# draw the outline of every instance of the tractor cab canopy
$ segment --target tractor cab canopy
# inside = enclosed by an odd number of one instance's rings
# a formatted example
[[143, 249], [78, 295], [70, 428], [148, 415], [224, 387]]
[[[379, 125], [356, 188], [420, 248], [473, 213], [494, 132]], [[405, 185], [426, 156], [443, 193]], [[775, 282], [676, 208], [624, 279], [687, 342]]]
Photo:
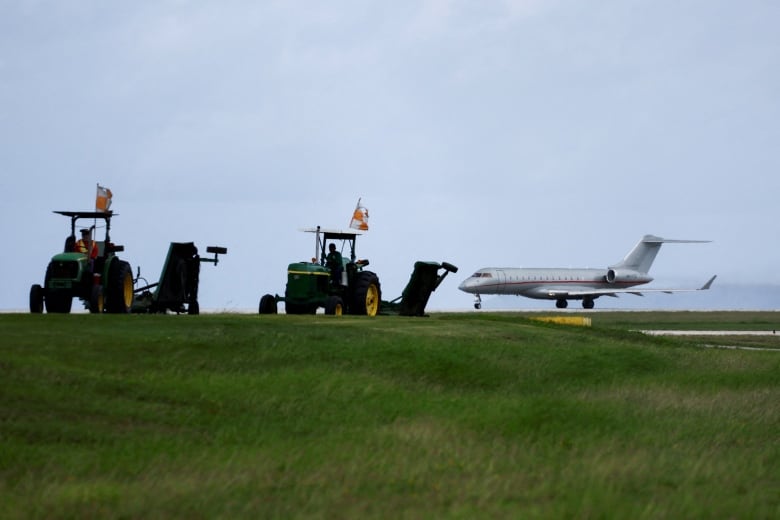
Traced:
[[[105, 223], [105, 237], [102, 242], [98, 241], [99, 246], [103, 249], [105, 244], [110, 244], [110, 223], [112, 216], [119, 215], [109, 211], [104, 212], [88, 211], [54, 211], [54, 213], [71, 218], [71, 228], [69, 238], [67, 236], [65, 250], [70, 251], [75, 243], [76, 237], [76, 223], [80, 220], [103, 220]], [[121, 247], [120, 245], [113, 250], [119, 251]], [[101, 250], [101, 257], [103, 253]]]
[[355, 262], [356, 258], [355, 247], [356, 237], [363, 233], [352, 231], [345, 231], [330, 229], [324, 229], [319, 226], [315, 228], [308, 228], [301, 230], [305, 232], [315, 233], [316, 237], [315, 254], [315, 258], [320, 258], [320, 263], [324, 265], [327, 254], [327, 250], [328, 244], [337, 241], [342, 241], [341, 253], [344, 254], [343, 248], [348, 245], [349, 251], [349, 258], [351, 262]]

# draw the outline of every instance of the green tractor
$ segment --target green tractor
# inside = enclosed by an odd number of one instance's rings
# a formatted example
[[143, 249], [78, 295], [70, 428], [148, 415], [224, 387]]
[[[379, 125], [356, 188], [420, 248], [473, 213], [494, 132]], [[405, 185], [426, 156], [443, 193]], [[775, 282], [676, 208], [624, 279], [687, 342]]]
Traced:
[[[110, 239], [110, 227], [112, 212], [90, 212], [54, 211], [71, 219], [71, 231], [65, 242], [64, 251], [53, 256], [47, 267], [43, 286], [36, 284], [32, 285], [30, 292], [30, 313], [42, 313], [44, 308], [49, 313], [67, 313], [71, 312], [73, 297], [79, 298], [91, 313], [129, 313], [133, 303], [134, 281], [130, 264], [116, 256], [117, 252], [125, 251], [123, 246], [113, 244]], [[105, 240], [95, 242], [96, 254], [76, 252], [76, 223], [80, 220], [91, 220], [94, 224], [86, 229], [90, 235], [96, 229], [94, 223], [100, 220], [104, 221]]]
[[[336, 315], [346, 314], [376, 316], [380, 310], [381, 290], [379, 279], [375, 273], [364, 269], [369, 264], [368, 260], [357, 260], [355, 252], [355, 242], [359, 233], [346, 231], [324, 230], [319, 227], [303, 231], [315, 233], [316, 250], [315, 255], [311, 262], [297, 262], [289, 264], [287, 282], [284, 296], [266, 294], [261, 297], [259, 304], [259, 314], [277, 314], [277, 302], [284, 301], [287, 314], [315, 314], [318, 308], [324, 308], [325, 314]], [[332, 244], [340, 254], [341, 266], [328, 265], [328, 250]]]

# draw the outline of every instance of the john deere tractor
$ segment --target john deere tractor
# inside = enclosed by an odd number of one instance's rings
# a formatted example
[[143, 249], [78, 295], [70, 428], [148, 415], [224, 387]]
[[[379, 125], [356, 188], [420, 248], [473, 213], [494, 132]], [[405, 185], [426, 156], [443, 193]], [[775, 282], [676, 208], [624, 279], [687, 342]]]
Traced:
[[[133, 302], [133, 277], [130, 264], [115, 255], [124, 250], [123, 246], [113, 244], [110, 239], [110, 228], [111, 218], [116, 215], [111, 212], [89, 212], [55, 211], [55, 213], [71, 218], [70, 235], [66, 238], [63, 252], [54, 255], [47, 267], [43, 285], [35, 284], [31, 287], [29, 300], [31, 313], [43, 313], [44, 305], [48, 313], [67, 313], [71, 311], [73, 298], [79, 298], [91, 313], [129, 313]], [[97, 226], [93, 224], [101, 220], [104, 224], [105, 235], [103, 241], [97, 241], [97, 255], [94, 259], [90, 253], [75, 252], [76, 238], [76, 225], [78, 221], [92, 221], [93, 225], [82, 224], [92, 235]]]
[[[375, 316], [379, 312], [381, 299], [381, 291], [379, 279], [375, 273], [364, 269], [369, 265], [368, 260], [357, 260], [355, 252], [355, 244], [358, 233], [345, 231], [325, 230], [319, 227], [303, 231], [315, 233], [315, 255], [310, 262], [297, 262], [289, 264], [286, 288], [284, 297], [268, 294], [262, 296], [259, 303], [259, 314], [275, 314], [277, 310], [277, 303], [283, 300], [287, 314], [315, 314], [318, 308], [324, 308], [325, 314], [337, 315], [346, 314]], [[328, 251], [330, 244], [335, 245], [342, 258], [340, 269], [327, 265]]]

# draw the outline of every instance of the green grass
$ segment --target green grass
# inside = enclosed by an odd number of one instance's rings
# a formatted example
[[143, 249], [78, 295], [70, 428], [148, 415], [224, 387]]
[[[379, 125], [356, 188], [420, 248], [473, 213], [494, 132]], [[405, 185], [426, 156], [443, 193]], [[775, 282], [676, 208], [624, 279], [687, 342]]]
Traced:
[[531, 322], [521, 314], [434, 314], [431, 318], [219, 315], [185, 316], [0, 315], [0, 518], [300, 518], [562, 518], [770, 518], [780, 514], [780, 352], [704, 349], [696, 338], [649, 337], [630, 330], [648, 328], [759, 330], [780, 322], [778, 313], [594, 313], [592, 329]]

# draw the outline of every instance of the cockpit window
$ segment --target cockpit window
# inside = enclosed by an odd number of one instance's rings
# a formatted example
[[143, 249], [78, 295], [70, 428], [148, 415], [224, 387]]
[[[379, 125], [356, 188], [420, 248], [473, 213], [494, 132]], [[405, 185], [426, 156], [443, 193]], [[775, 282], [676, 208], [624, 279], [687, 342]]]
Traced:
[[492, 274], [487, 272], [477, 272], [473, 274], [472, 277], [479, 278], [492, 278]]

